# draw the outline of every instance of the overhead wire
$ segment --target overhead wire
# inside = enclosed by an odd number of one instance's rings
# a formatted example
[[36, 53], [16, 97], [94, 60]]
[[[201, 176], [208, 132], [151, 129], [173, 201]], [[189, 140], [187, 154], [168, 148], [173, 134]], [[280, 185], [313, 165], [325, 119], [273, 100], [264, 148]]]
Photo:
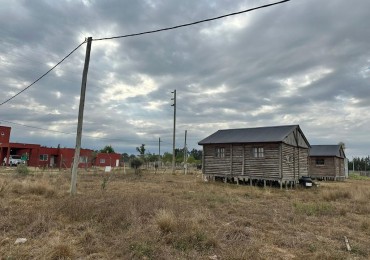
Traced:
[[291, 0], [284, 0], [282, 1], [281, 1], [256, 7], [240, 11], [227, 14], [211, 18], [209, 18], [197, 21], [169, 27], [153, 30], [137, 33], [128, 34], [119, 36], [107, 37], [103, 38], [91, 39], [94, 41], [99, 41], [115, 39], [131, 37], [161, 32], [163, 31], [172, 30], [180, 28], [194, 25], [202, 23], [216, 20], [245, 13], [253, 11], [259, 9], [265, 8], [276, 5], [284, 3], [289, 1]]
[[[264, 8], [284, 3], [291, 0], [284, 0], [282, 1], [276, 2], [256, 7], [244, 10], [223, 15], [211, 18], [209, 18], [193, 22], [183, 24], [175, 26], [169, 27], [148, 31], [138, 33], [128, 34], [119, 36], [107, 37], [103, 38], [91, 39], [94, 41], [98, 41], [115, 39], [124, 38], [143, 35], [148, 34], [156, 33], [169, 30], [190, 26], [202, 23], [216, 20], [245, 13]], [[60, 61], [45, 73], [29, 85], [23, 89], [1, 103], [0, 102], [0, 106], [4, 105], [28, 89], [44, 77], [62, 63], [66, 59], [71, 55], [80, 47], [85, 43], [86, 43], [86, 39], [74, 49], [66, 56]]]
[[17, 93], [1, 103], [0, 106], [4, 105], [5, 104], [13, 99], [28, 89], [44, 77], [48, 74], [58, 66], [65, 60], [70, 56], [79, 48], [86, 42], [86, 40], [82, 42], [60, 61], [46, 72], [33, 82], [29, 85], [21, 90], [22, 91], [17, 92]]
[[[91, 40], [95, 41], [99, 41], [115, 39], [131, 37], [161, 32], [164, 31], [172, 30], [180, 28], [194, 25], [224, 18], [241, 14], [268, 7], [284, 3], [291, 0], [284, 0], [282, 1], [276, 2], [256, 7], [244, 10], [223, 15], [211, 18], [209, 18], [197, 21], [169, 27], [153, 30], [143, 32], [110, 37], [100, 38]], [[70, 56], [86, 42], [86, 39], [81, 43], [60, 61], [46, 72], [29, 85], [23, 89], [1, 103], [0, 102], [0, 106], [4, 105], [34, 85], [58, 66], [65, 60]], [[63, 132], [63, 131], [54, 130], [46, 129], [39, 127], [25, 125], [4, 120], [2, 121], [21, 126], [47, 131], [58, 133], [67, 134], [71, 135], [72, 133]], [[112, 141], [115, 139], [104, 138], [86, 135], [83, 136], [97, 139], [112, 140]], [[124, 141], [120, 139], [116, 140]], [[135, 141], [134, 139], [129, 141]]]

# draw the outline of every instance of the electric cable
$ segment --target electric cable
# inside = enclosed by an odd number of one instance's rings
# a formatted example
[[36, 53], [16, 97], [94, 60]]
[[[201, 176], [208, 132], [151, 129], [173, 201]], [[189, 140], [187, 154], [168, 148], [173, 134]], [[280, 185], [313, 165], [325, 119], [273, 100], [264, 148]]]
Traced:
[[276, 5], [284, 3], [289, 1], [291, 0], [284, 0], [282, 1], [281, 1], [256, 7], [240, 11], [227, 14], [211, 18], [201, 20], [184, 24], [179, 25], [165, 28], [148, 31], [137, 33], [128, 34], [119, 36], [117, 36], [102, 38], [92, 39], [92, 41], [98, 41], [115, 39], [131, 37], [143, 35], [148, 34], [156, 33], [169, 30], [178, 29], [178, 28], [190, 26], [202, 23], [220, 19], [245, 13], [259, 9], [265, 8]]
[[65, 60], [70, 56], [79, 48], [86, 42], [86, 40], [80, 44], [74, 49], [66, 56], [60, 61], [45, 73], [42, 75], [32, 83], [6, 100], [1, 103], [0, 106], [4, 105], [5, 104], [13, 99], [28, 89], [44, 77], [58, 66]]

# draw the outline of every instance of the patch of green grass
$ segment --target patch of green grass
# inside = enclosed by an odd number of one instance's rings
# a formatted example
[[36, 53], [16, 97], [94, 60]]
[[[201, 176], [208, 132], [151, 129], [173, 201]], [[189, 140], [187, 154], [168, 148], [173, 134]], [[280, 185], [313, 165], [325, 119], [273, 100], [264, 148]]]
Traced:
[[152, 247], [150, 243], [146, 242], [139, 242], [132, 244], [130, 247], [130, 249], [134, 257], [136, 257], [144, 259], [153, 259], [154, 248]]
[[303, 214], [309, 216], [317, 216], [330, 215], [334, 214], [334, 208], [331, 204], [324, 202], [316, 202], [306, 203], [298, 202], [294, 202], [293, 205], [294, 209], [296, 213]]
[[361, 175], [355, 173], [351, 173], [350, 175], [349, 173], [349, 179], [354, 180], [370, 180], [370, 177], [365, 176], [361, 176]]
[[28, 167], [27, 166], [23, 164], [19, 164], [16, 169], [16, 173], [19, 175], [23, 176], [27, 176], [29, 173]]

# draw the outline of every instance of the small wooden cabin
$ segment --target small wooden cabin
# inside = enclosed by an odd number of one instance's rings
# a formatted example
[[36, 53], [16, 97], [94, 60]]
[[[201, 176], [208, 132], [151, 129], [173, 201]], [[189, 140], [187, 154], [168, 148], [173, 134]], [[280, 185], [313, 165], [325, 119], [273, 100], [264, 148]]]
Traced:
[[346, 157], [343, 149], [341, 145], [312, 145], [309, 154], [309, 176], [316, 179], [327, 180], [345, 180], [345, 171]]
[[251, 185], [256, 182], [263, 181], [264, 185], [268, 182], [278, 182], [281, 188], [283, 184], [295, 185], [301, 176], [308, 176], [308, 156], [310, 145], [298, 124], [282, 126], [250, 128], [220, 130], [199, 142], [198, 144], [203, 146], [203, 165], [202, 169], [204, 178], [210, 180], [221, 178], [225, 181], [245, 182], [249, 181]]

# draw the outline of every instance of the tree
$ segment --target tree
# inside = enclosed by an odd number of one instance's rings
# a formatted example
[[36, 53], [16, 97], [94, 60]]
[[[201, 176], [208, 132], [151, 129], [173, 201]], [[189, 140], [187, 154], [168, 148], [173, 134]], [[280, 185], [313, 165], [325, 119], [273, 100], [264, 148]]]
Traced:
[[111, 145], [106, 145], [102, 150], [101, 148], [100, 153], [115, 153], [115, 152]]
[[130, 159], [129, 155], [127, 153], [123, 153], [121, 156], [121, 158], [125, 163], [129, 161]]
[[131, 160], [130, 164], [131, 168], [134, 168], [135, 169], [135, 173], [137, 173], [137, 170], [143, 163], [142, 159], [139, 158], [135, 158]]
[[139, 147], [136, 147], [136, 149], [139, 153], [141, 157], [144, 157], [145, 153], [146, 148], [145, 150], [145, 144], [143, 144]]
[[158, 161], [159, 156], [151, 153], [149, 153], [151, 152], [147, 153], [146, 157], [149, 162], [153, 162]]
[[162, 157], [163, 164], [164, 163], [168, 163], [172, 162], [172, 154], [167, 152], [165, 152]]
[[190, 152], [190, 156], [193, 156], [195, 160], [200, 160], [198, 161], [202, 160], [202, 150], [192, 149]]

